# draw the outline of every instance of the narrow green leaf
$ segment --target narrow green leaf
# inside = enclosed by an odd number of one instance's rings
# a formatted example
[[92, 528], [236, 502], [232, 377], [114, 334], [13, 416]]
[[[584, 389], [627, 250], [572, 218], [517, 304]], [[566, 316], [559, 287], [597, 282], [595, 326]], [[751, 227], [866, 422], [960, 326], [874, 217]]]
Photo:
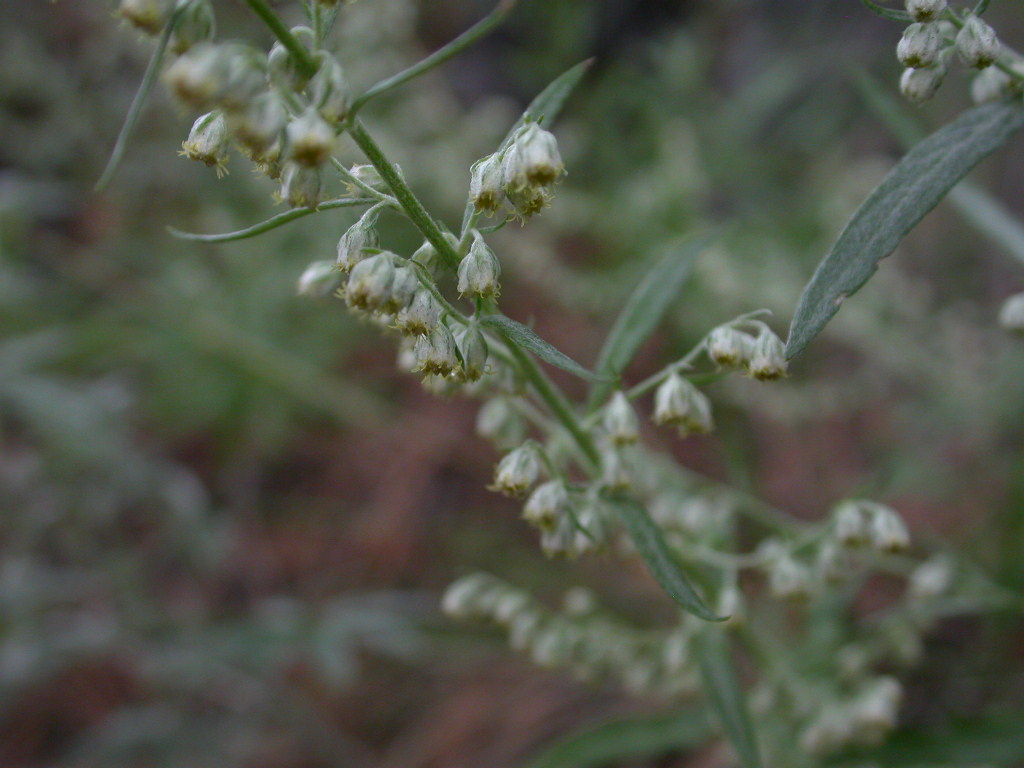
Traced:
[[502, 147], [507, 145], [520, 127], [524, 124], [527, 116], [537, 121], [543, 127], [549, 130], [567, 100], [594, 62], [592, 58], [581, 62], [563, 73], [553, 80], [529, 105], [523, 114], [507, 134], [502, 143]]
[[[665, 257], [653, 266], [636, 287], [618, 316], [601, 350], [596, 367], [597, 372], [613, 381], [618, 378], [642, 345], [655, 329], [678, 295], [689, 275], [695, 256], [708, 245], [709, 238], [705, 236], [671, 248]], [[603, 383], [593, 387], [589, 401], [590, 408], [596, 407], [608, 397], [613, 384]]]
[[153, 53], [148, 63], [138, 90], [133, 99], [106, 166], [95, 186], [96, 191], [104, 189], [114, 176], [123, 158], [129, 140], [159, 74], [162, 61], [171, 37], [183, 10], [187, 7], [183, 4], [177, 7], [162, 30]]
[[898, 21], [905, 23], [911, 23], [913, 19], [908, 12], [884, 7], [872, 0], [861, 0], [863, 5], [876, 14], [888, 19]]
[[689, 613], [707, 621], [721, 621], [728, 617], [721, 617], [712, 612], [687, 579], [657, 525], [651, 518], [643, 506], [628, 496], [617, 494], [604, 494], [605, 498], [617, 512], [638, 551], [645, 561], [651, 573], [669, 596]]
[[890, 254], [910, 231], [975, 165], [1002, 145], [1024, 125], [1024, 106], [1016, 100], [975, 107], [915, 146], [896, 166], [857, 210], [829, 253], [820, 264], [800, 298], [790, 330], [786, 351], [787, 359], [799, 354], [830, 320], [844, 299], [858, 290], [873, 274], [880, 259]]
[[321, 203], [317, 208], [304, 207], [292, 209], [274, 216], [264, 221], [238, 231], [218, 234], [206, 234], [186, 232], [172, 227], [166, 227], [171, 235], [180, 239], [209, 243], [221, 243], [245, 239], [257, 236], [296, 220], [320, 211], [332, 209], [372, 204], [379, 202], [371, 198], [341, 198]]
[[539, 336], [530, 328], [503, 315], [489, 315], [482, 318], [481, 322], [493, 328], [509, 341], [527, 350], [548, 363], [589, 381], [599, 381], [600, 377], [577, 363]]
[[731, 646], [728, 634], [720, 629], [708, 627], [698, 635], [695, 645], [706, 694], [727, 736], [740, 758], [744, 768], [762, 768], [762, 763], [755, 733], [747, 708], [745, 695], [740, 685], [731, 654]]
[[614, 720], [595, 727], [588, 727], [555, 743], [528, 764], [528, 768], [595, 768], [651, 759], [697, 747], [711, 735], [711, 725], [706, 713], [700, 710], [688, 710], [684, 712]]

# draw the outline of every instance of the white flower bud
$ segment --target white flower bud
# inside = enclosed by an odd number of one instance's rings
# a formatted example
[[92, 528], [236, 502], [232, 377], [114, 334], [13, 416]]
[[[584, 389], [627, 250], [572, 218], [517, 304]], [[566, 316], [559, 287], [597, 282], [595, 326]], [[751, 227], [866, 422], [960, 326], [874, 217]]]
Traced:
[[551, 480], [537, 487], [530, 496], [523, 509], [523, 518], [543, 531], [553, 531], [561, 519], [568, 516], [570, 500], [564, 484], [561, 480]]
[[395, 278], [392, 285], [389, 298], [384, 308], [386, 312], [393, 314], [398, 313], [409, 305], [420, 286], [419, 280], [414, 270], [401, 259], [395, 259], [400, 264], [396, 268]]
[[[348, 173], [356, 180], [376, 191], [383, 191], [386, 187], [385, 183], [377, 170], [374, 166], [367, 164], [355, 164], [348, 169]], [[351, 181], [346, 181], [346, 192], [349, 197], [364, 197], [366, 193]]]
[[909, 593], [912, 598], [919, 599], [933, 599], [947, 593], [953, 584], [954, 570], [953, 565], [947, 556], [938, 555], [919, 565], [911, 574], [909, 580]]
[[937, 62], [944, 41], [942, 35], [940, 26], [934, 22], [914, 23], [907, 27], [897, 46], [897, 58], [906, 67], [918, 68], [931, 66]]
[[279, 194], [281, 198], [294, 208], [305, 207], [315, 208], [320, 203], [321, 179], [319, 169], [306, 168], [292, 163], [286, 163], [281, 175], [281, 186]]
[[506, 455], [496, 467], [494, 483], [488, 488], [504, 495], [516, 498], [522, 498], [538, 481], [540, 474], [540, 459], [538, 453], [538, 447], [532, 443], [526, 443]]
[[417, 371], [427, 374], [434, 374], [440, 376], [448, 376], [457, 370], [459, 366], [454, 339], [451, 332], [443, 322], [439, 322], [425, 335], [418, 337], [414, 348], [417, 360]]
[[788, 555], [782, 555], [769, 566], [769, 588], [773, 596], [780, 599], [791, 600], [805, 600], [812, 594], [813, 584], [809, 569]]
[[999, 323], [1002, 328], [1015, 333], [1024, 334], [1024, 293], [1019, 293], [1012, 296], [1005, 301], [1002, 306], [999, 313]]
[[567, 513], [559, 518], [553, 527], [542, 529], [540, 545], [543, 553], [548, 557], [561, 555], [571, 558], [576, 558], [579, 554], [575, 547], [577, 532], [571, 515]]
[[460, 294], [495, 299], [500, 293], [500, 264], [495, 254], [487, 245], [479, 232], [474, 231], [474, 240], [469, 252], [461, 261], [458, 268], [458, 284], [457, 288]]
[[121, 0], [116, 14], [138, 29], [151, 34], [158, 34], [169, 19], [172, 12], [174, 4], [173, 0]]
[[1000, 100], [1009, 94], [1011, 81], [1010, 76], [996, 67], [988, 67], [977, 74], [971, 82], [970, 91], [973, 102], [979, 104]]
[[430, 291], [421, 287], [414, 294], [410, 303], [398, 313], [395, 323], [396, 329], [404, 335], [411, 336], [427, 334], [437, 323], [442, 309]]
[[336, 123], [344, 119], [348, 114], [351, 96], [347, 79], [341, 66], [333, 56], [322, 51], [318, 54], [321, 58], [320, 67], [308, 84], [307, 93], [313, 106], [327, 122]]
[[333, 128], [311, 107], [301, 115], [287, 124], [286, 131], [287, 143], [286, 148], [288, 158], [301, 165], [311, 168], [319, 167], [329, 160], [336, 147], [336, 138]]
[[785, 376], [787, 371], [787, 363], [784, 353], [784, 346], [780, 338], [775, 334], [765, 328], [755, 340], [752, 350], [748, 369], [751, 376], [762, 381], [775, 381]]
[[861, 502], [853, 500], [848, 500], [837, 505], [833, 512], [833, 522], [836, 541], [843, 547], [857, 547], [865, 544], [870, 540], [869, 519], [864, 510]]
[[505, 188], [506, 196], [515, 211], [515, 216], [523, 221], [533, 215], [538, 213], [549, 204], [550, 195], [543, 189], [536, 187], [524, 187], [520, 188]]
[[609, 447], [601, 452], [602, 481], [606, 488], [613, 491], [627, 491], [633, 486], [633, 477], [625, 458], [619, 451]]
[[227, 127], [224, 115], [219, 111], [214, 111], [201, 116], [194, 122], [187, 140], [182, 143], [182, 155], [216, 169], [218, 176], [222, 175], [227, 158], [228, 134]]
[[581, 504], [576, 514], [578, 529], [575, 536], [574, 547], [575, 551], [580, 554], [603, 549], [607, 542], [608, 534], [607, 512], [605, 506], [598, 498], [589, 497]]
[[724, 367], [747, 367], [755, 340], [749, 335], [730, 326], [721, 326], [712, 330], [707, 339], [706, 345], [709, 357], [717, 364]]
[[503, 625], [508, 626], [520, 615], [532, 608], [532, 602], [526, 594], [515, 590], [508, 590], [499, 596], [495, 601], [492, 613], [494, 620]]
[[345, 287], [345, 299], [350, 308], [371, 312], [381, 310], [387, 303], [395, 276], [394, 254], [384, 251], [371, 256], [356, 264], [352, 269]]
[[612, 443], [618, 446], [628, 445], [636, 443], [639, 438], [639, 427], [637, 415], [625, 394], [621, 391], [617, 391], [612, 396], [611, 400], [605, 408], [603, 416], [603, 425]]
[[853, 736], [853, 729], [850, 719], [844, 709], [833, 704], [825, 705], [821, 712], [801, 734], [799, 741], [800, 748], [805, 752], [812, 755], [824, 755], [847, 745]]
[[688, 380], [674, 372], [659, 386], [655, 394], [655, 409], [652, 419], [658, 426], [667, 425], [679, 426], [682, 435], [709, 433], [713, 428], [710, 401]]
[[910, 538], [909, 533], [903, 521], [893, 509], [884, 505], [871, 503], [871, 536], [874, 547], [882, 552], [896, 552], [906, 550], [910, 544]]
[[488, 356], [488, 347], [482, 331], [474, 324], [461, 330], [456, 339], [459, 355], [462, 361], [461, 376], [463, 380], [471, 382], [478, 381], [486, 371]]
[[947, 7], [947, 0], [906, 0], [905, 4], [907, 12], [918, 22], [924, 22], [936, 20]]
[[936, 93], [946, 73], [945, 65], [938, 64], [931, 67], [915, 69], [908, 68], [902, 73], [899, 85], [902, 95], [909, 101], [919, 104], [930, 100]]
[[368, 251], [372, 251], [378, 248], [379, 240], [375, 227], [377, 219], [377, 211], [369, 210], [362, 217], [345, 232], [338, 242], [336, 264], [344, 271], [350, 270], [369, 255]]
[[267, 81], [263, 58], [256, 49], [241, 44], [229, 44], [224, 46], [226, 66], [226, 76], [224, 84], [216, 96], [218, 105], [229, 111], [244, 109], [251, 100], [266, 89]]
[[478, 412], [476, 422], [476, 433], [491, 442], [501, 449], [506, 449], [521, 443], [525, 437], [526, 427], [522, 417], [507, 398], [499, 397], [488, 401]]
[[163, 76], [164, 81], [169, 89], [182, 103], [196, 110], [206, 110], [213, 106], [215, 101], [226, 87], [229, 68], [228, 56], [224, 46], [211, 43], [202, 43], [195, 46], [176, 60], [168, 67]]
[[267, 150], [279, 140], [288, 119], [283, 100], [276, 90], [268, 90], [254, 96], [240, 109], [229, 112], [227, 116], [228, 126], [234, 138], [243, 149], [247, 151], [253, 160], [263, 159]]
[[297, 294], [311, 296], [325, 296], [332, 292], [337, 286], [340, 281], [341, 275], [333, 261], [326, 260], [312, 262], [301, 275], [297, 284]]
[[535, 121], [521, 127], [503, 157], [503, 185], [506, 190], [549, 186], [558, 181], [565, 172], [555, 136], [542, 128]]
[[471, 169], [469, 199], [476, 210], [494, 214], [500, 207], [504, 199], [503, 183], [502, 160], [498, 154], [492, 154], [474, 163]]
[[896, 725], [899, 707], [903, 696], [902, 685], [892, 677], [878, 677], [865, 687], [852, 704], [850, 715], [857, 739], [863, 743], [875, 743]]
[[509, 644], [514, 651], [521, 652], [527, 650], [535, 641], [544, 624], [544, 617], [536, 611], [526, 611], [521, 613], [513, 619], [509, 627]]
[[[426, 241], [412, 254], [411, 259], [419, 264], [433, 274], [437, 272], [444, 263], [437, 250], [429, 241]], [[443, 235], [445, 240], [449, 243], [456, 254], [461, 254], [459, 239], [454, 235], [448, 232], [444, 232]]]
[[170, 50], [178, 56], [199, 43], [211, 40], [214, 36], [216, 26], [214, 10], [209, 0], [192, 0], [181, 10], [169, 44]]
[[957, 34], [955, 43], [958, 55], [966, 66], [978, 69], [984, 69], [992, 65], [1000, 55], [1001, 45], [993, 28], [977, 16], [969, 15], [965, 21], [964, 25]]
[[832, 541], [826, 541], [821, 546], [818, 552], [815, 565], [815, 571], [820, 580], [832, 583], [836, 583], [844, 581], [850, 573], [850, 564], [848, 555], [845, 550]]
[[443, 596], [441, 605], [443, 613], [454, 618], [467, 618], [479, 614], [479, 597], [492, 586], [493, 579], [485, 574], [475, 573], [455, 581], [448, 587]]
[[[280, 42], [275, 42], [266, 57], [267, 67], [271, 81], [280, 87], [292, 91], [299, 92], [303, 91], [306, 85], [306, 78], [296, 65], [292, 56]], [[316, 46], [315, 35], [310, 27], [302, 26], [291, 27], [291, 34], [308, 50], [312, 53]]]

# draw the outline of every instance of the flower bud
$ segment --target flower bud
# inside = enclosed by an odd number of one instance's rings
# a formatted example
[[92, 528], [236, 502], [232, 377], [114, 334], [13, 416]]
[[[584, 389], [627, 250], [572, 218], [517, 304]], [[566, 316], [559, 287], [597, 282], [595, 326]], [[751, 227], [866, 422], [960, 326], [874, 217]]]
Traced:
[[531, 216], [540, 212], [548, 205], [550, 196], [544, 189], [536, 187], [523, 187], [521, 188], [505, 188], [506, 196], [509, 202], [513, 206], [516, 217], [523, 221]]
[[850, 564], [847, 552], [834, 542], [826, 540], [818, 551], [815, 566], [815, 573], [822, 582], [837, 583], [844, 581], [850, 573]]
[[970, 88], [971, 97], [975, 104], [981, 104], [1002, 99], [1010, 93], [1010, 75], [995, 67], [988, 67], [980, 72], [973, 78]]
[[947, 593], [953, 584], [954, 568], [948, 557], [938, 554], [917, 567], [910, 575], [908, 588], [910, 596], [915, 599], [934, 599]]
[[575, 547], [577, 532], [571, 515], [567, 513], [559, 518], [554, 526], [549, 529], [542, 529], [540, 545], [543, 553], [548, 557], [561, 555], [571, 558], [577, 557], [579, 553]]
[[441, 376], [448, 376], [459, 368], [455, 342], [451, 332], [443, 322], [439, 322], [425, 335], [418, 337], [414, 348], [417, 362], [416, 371]]
[[841, 503], [834, 509], [833, 516], [834, 531], [836, 540], [841, 546], [849, 548], [862, 546], [868, 542], [870, 537], [869, 520], [862, 507], [862, 502], [848, 500]]
[[879, 677], [867, 684], [855, 700], [851, 708], [850, 715], [854, 730], [859, 741], [863, 743], [876, 743], [896, 725], [899, 707], [902, 699], [902, 687], [898, 681], [890, 677]]
[[969, 15], [957, 35], [955, 42], [958, 55], [966, 66], [978, 69], [984, 69], [992, 65], [1000, 55], [1001, 45], [993, 28], [977, 16]]
[[174, 4], [173, 0], [122, 0], [116, 14], [138, 29], [151, 34], [159, 33], [171, 16]]
[[618, 446], [633, 444], [639, 440], [639, 427], [636, 413], [625, 394], [621, 391], [616, 391], [604, 410], [603, 419], [603, 425], [612, 443]]
[[522, 498], [538, 481], [540, 474], [540, 460], [538, 454], [538, 447], [532, 443], [526, 443], [506, 455], [496, 467], [494, 483], [488, 488], [504, 495], [516, 498]]
[[791, 600], [805, 600], [812, 594], [813, 584], [809, 569], [803, 564], [798, 562], [786, 553], [777, 559], [769, 566], [769, 588], [773, 596], [780, 599]]
[[216, 169], [218, 177], [223, 174], [227, 158], [228, 134], [224, 115], [219, 111], [214, 111], [201, 116], [194, 122], [187, 140], [182, 143], [182, 155]]
[[[436, 273], [444, 263], [437, 250], [429, 241], [424, 241], [422, 245], [412, 254], [411, 259], [425, 268], [432, 274]], [[461, 255], [461, 250], [459, 239], [454, 235], [449, 232], [444, 232], [443, 237], [451, 246], [454, 252]]]
[[706, 345], [709, 357], [717, 364], [724, 367], [747, 367], [755, 340], [749, 335], [730, 326], [721, 326], [712, 330], [707, 339]]
[[493, 443], [500, 449], [506, 449], [521, 443], [525, 436], [526, 428], [522, 417], [507, 398], [500, 397], [487, 401], [477, 414], [476, 423], [476, 430], [477, 434]]
[[255, 95], [240, 109], [229, 112], [227, 116], [228, 126], [234, 138], [253, 160], [262, 160], [270, 147], [279, 139], [288, 119], [283, 100], [276, 90], [272, 89]]
[[870, 503], [871, 515], [870, 523], [872, 543], [876, 549], [885, 552], [896, 552], [906, 550], [910, 544], [910, 538], [909, 533], [904, 523], [897, 513], [891, 508], [881, 504]]
[[177, 59], [168, 67], [163, 76], [164, 81], [169, 89], [180, 102], [196, 110], [209, 110], [226, 87], [229, 70], [229, 56], [225, 46], [211, 43], [202, 43], [195, 46]]
[[786, 376], [787, 364], [784, 353], [784, 346], [780, 338], [769, 330], [763, 329], [755, 340], [752, 350], [748, 369], [751, 376], [762, 381], [774, 381]]
[[395, 275], [394, 253], [383, 251], [361, 261], [352, 268], [349, 279], [345, 287], [345, 299], [350, 308], [371, 312], [381, 310], [388, 300]]
[[569, 516], [570, 500], [564, 483], [560, 480], [552, 480], [542, 484], [535, 489], [525, 504], [522, 515], [524, 519], [544, 531], [554, 531], [561, 519]]
[[674, 371], [659, 387], [655, 394], [655, 408], [652, 420], [659, 426], [668, 425], [679, 426], [683, 435], [709, 433], [713, 428], [710, 403], [706, 396], [689, 381]]
[[1005, 301], [1002, 306], [999, 313], [999, 323], [1002, 328], [1009, 331], [1020, 334], [1024, 334], [1024, 293], [1019, 293], [1012, 296]]
[[557, 145], [557, 140], [553, 134], [541, 128], [537, 122], [531, 122], [521, 127], [503, 157], [503, 185], [506, 190], [549, 186], [559, 180], [564, 173], [564, 166]]
[[169, 45], [170, 50], [179, 56], [197, 44], [213, 39], [215, 33], [216, 25], [214, 10], [209, 0], [191, 0], [180, 12]]
[[905, 4], [907, 12], [913, 17], [915, 21], [922, 22], [932, 21], [937, 19], [947, 7], [947, 0], [906, 0]]
[[931, 66], [937, 62], [943, 42], [941, 29], [937, 23], [930, 22], [926, 23], [914, 23], [907, 27], [897, 47], [897, 58], [906, 67], [918, 68]]
[[477, 161], [471, 168], [469, 199], [476, 210], [491, 213], [495, 212], [500, 208], [505, 196], [503, 188], [502, 158], [496, 153]]
[[458, 268], [458, 290], [461, 295], [496, 299], [500, 293], [499, 279], [501, 270], [500, 263], [492, 250], [486, 244], [479, 232], [474, 231], [474, 240], [468, 254], [461, 261]]
[[608, 536], [607, 510], [599, 498], [588, 497], [580, 506], [576, 514], [578, 526], [574, 544], [575, 551], [580, 554], [601, 549], [606, 545]]
[[[356, 164], [348, 169], [348, 173], [357, 181], [377, 191], [383, 191], [386, 187], [385, 183], [379, 173], [374, 166], [367, 164]], [[349, 197], [364, 197], [366, 192], [350, 180], [345, 180], [346, 192]]]
[[315, 208], [320, 202], [321, 181], [319, 169], [306, 168], [292, 163], [286, 163], [281, 174], [282, 183], [279, 194], [281, 198], [294, 208], [306, 207]]
[[378, 212], [372, 209], [367, 212], [343, 234], [338, 243], [336, 264], [344, 271], [348, 271], [369, 255], [368, 251], [378, 249], [379, 241], [375, 228]]
[[395, 256], [396, 265], [395, 275], [387, 298], [379, 311], [392, 315], [398, 313], [409, 305], [415, 293], [421, 286], [414, 270], [401, 259]]
[[931, 67], [915, 69], [908, 68], [902, 73], [899, 85], [902, 95], [908, 100], [914, 103], [920, 104], [932, 99], [939, 87], [946, 73], [946, 67], [940, 63]]
[[491, 589], [494, 580], [486, 574], [475, 573], [455, 581], [448, 587], [443, 596], [441, 605], [443, 613], [454, 618], [467, 618], [479, 614], [480, 599], [483, 594]]
[[457, 348], [462, 361], [461, 376], [466, 381], [478, 381], [486, 371], [488, 355], [488, 347], [483, 333], [477, 325], [474, 324], [461, 330], [456, 338]]
[[629, 490], [633, 484], [633, 478], [624, 456], [617, 450], [613, 448], [608, 448], [601, 451], [601, 459], [602, 481], [605, 487], [616, 492]]
[[253, 98], [266, 89], [267, 79], [263, 58], [256, 49], [240, 44], [229, 44], [225, 47], [226, 74], [224, 83], [216, 98], [218, 105], [229, 111], [244, 109]]
[[333, 129], [316, 111], [310, 108], [286, 125], [287, 149], [287, 157], [302, 166], [313, 168], [323, 165], [330, 157], [336, 147], [336, 137]]
[[[286, 48], [279, 42], [275, 42], [267, 55], [266, 60], [268, 72], [271, 82], [280, 87], [291, 91], [300, 92], [304, 90], [307, 82], [305, 75], [296, 65], [292, 56]], [[315, 36], [311, 28], [304, 26], [297, 26], [290, 29], [293, 36], [310, 52], [315, 48]]]
[[431, 293], [426, 289], [421, 287], [415, 291], [410, 304], [398, 313], [395, 323], [396, 329], [404, 335], [411, 336], [426, 334], [436, 325], [442, 309]]
[[297, 284], [297, 294], [311, 296], [324, 296], [332, 292], [337, 286], [340, 281], [341, 275], [333, 261], [324, 260], [311, 263], [301, 275]]
[[322, 59], [318, 71], [310, 80], [307, 90], [311, 104], [328, 123], [336, 123], [348, 116], [351, 94], [343, 69], [336, 59], [322, 51], [319, 55]]

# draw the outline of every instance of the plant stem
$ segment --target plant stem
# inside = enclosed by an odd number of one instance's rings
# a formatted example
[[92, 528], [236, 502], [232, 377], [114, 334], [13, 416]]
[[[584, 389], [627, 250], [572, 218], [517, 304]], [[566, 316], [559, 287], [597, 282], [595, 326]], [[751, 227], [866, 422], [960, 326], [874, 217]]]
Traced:
[[271, 8], [265, 0], [243, 0], [250, 8], [267, 26], [292, 57], [301, 74], [307, 78], [311, 77], [317, 72], [318, 67], [310, 53], [295, 37]]
[[347, 126], [348, 132], [389, 187], [403, 209], [412, 222], [435, 248], [451, 268], [456, 270], [461, 259], [449, 242], [445, 239], [441, 230], [395, 168], [388, 160], [380, 148], [358, 120], [348, 119]]

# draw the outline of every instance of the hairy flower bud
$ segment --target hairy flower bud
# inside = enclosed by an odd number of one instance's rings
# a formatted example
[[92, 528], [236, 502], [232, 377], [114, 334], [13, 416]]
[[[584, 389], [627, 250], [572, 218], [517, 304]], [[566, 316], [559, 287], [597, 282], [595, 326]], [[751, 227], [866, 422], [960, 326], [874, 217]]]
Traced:
[[[422, 245], [412, 254], [411, 259], [419, 264], [432, 273], [436, 273], [439, 267], [444, 263], [439, 253], [432, 243], [428, 241], [424, 241]], [[461, 254], [459, 239], [454, 235], [448, 232], [444, 232], [443, 236], [456, 254]]]
[[607, 489], [617, 492], [629, 490], [633, 484], [633, 477], [625, 458], [620, 451], [610, 447], [601, 451], [601, 460], [602, 482]]
[[323, 296], [332, 292], [340, 282], [341, 274], [332, 260], [314, 261], [309, 265], [299, 278], [297, 285], [297, 294], [311, 296]]
[[787, 371], [787, 364], [784, 353], [784, 346], [780, 338], [769, 330], [763, 329], [755, 340], [752, 349], [748, 369], [751, 376], [762, 381], [775, 381], [785, 376]]
[[375, 228], [378, 212], [372, 209], [367, 212], [343, 234], [338, 243], [336, 264], [344, 271], [349, 271], [379, 246], [379, 239]]
[[216, 22], [213, 6], [209, 0], [191, 0], [180, 12], [169, 45], [170, 50], [179, 56], [198, 43], [213, 39], [216, 28]]
[[[300, 92], [304, 90], [307, 83], [307, 79], [302, 70], [298, 68], [290, 52], [279, 42], [275, 42], [266, 57], [266, 65], [271, 82], [280, 87], [291, 91]], [[291, 27], [292, 36], [296, 39], [308, 50], [312, 53], [316, 46], [315, 35], [311, 28], [304, 26]]]
[[917, 599], [933, 599], [947, 593], [952, 585], [954, 576], [954, 567], [948, 557], [943, 555], [933, 556], [933, 557], [920, 565], [911, 573], [908, 586], [910, 597]]
[[1001, 45], [993, 28], [977, 16], [969, 15], [957, 35], [955, 43], [958, 55], [966, 66], [978, 69], [984, 69], [992, 65], [1000, 55]]
[[944, 41], [939, 24], [934, 22], [914, 23], [907, 27], [897, 46], [897, 58], [906, 67], [918, 68], [931, 66], [937, 62]]
[[603, 425], [612, 443], [619, 446], [632, 444], [637, 442], [639, 438], [639, 426], [636, 413], [625, 394], [621, 391], [617, 391], [612, 396], [603, 413]]
[[604, 504], [598, 497], [587, 497], [577, 510], [576, 515], [578, 527], [574, 544], [575, 551], [580, 554], [601, 549], [606, 545], [608, 536], [608, 515]]
[[506, 455], [496, 467], [494, 483], [488, 488], [504, 495], [516, 498], [522, 498], [538, 481], [540, 474], [540, 459], [538, 453], [539, 447], [532, 443], [526, 443]]
[[925, 22], [935, 20], [940, 16], [947, 6], [947, 0], [905, 0], [905, 6], [907, 11], [917, 22]]
[[525, 424], [522, 417], [507, 398], [500, 397], [487, 401], [477, 414], [476, 423], [476, 430], [477, 434], [493, 443], [500, 449], [507, 449], [519, 444], [523, 441], [526, 431]]
[[336, 123], [344, 119], [348, 114], [351, 97], [349, 86], [344, 71], [336, 59], [325, 52], [320, 52], [320, 67], [308, 84], [307, 91], [312, 105], [327, 122]]
[[345, 180], [346, 192], [349, 197], [362, 197], [366, 195], [366, 191], [360, 188], [360, 183], [376, 191], [383, 191], [386, 186], [381, 176], [374, 166], [366, 164], [355, 164], [349, 168], [348, 172], [353, 180]]
[[466, 381], [478, 381], [486, 371], [488, 355], [488, 347], [483, 333], [477, 325], [473, 324], [461, 330], [456, 337], [457, 348], [462, 361], [461, 376]]
[[225, 46], [206, 42], [196, 45], [177, 59], [168, 67], [163, 76], [164, 81], [172, 93], [184, 104], [196, 110], [206, 110], [214, 106], [216, 100], [226, 87], [229, 71], [229, 55]]
[[428, 374], [434, 374], [440, 376], [447, 376], [458, 370], [459, 364], [456, 352], [456, 345], [452, 333], [443, 322], [439, 322], [425, 335], [418, 337], [414, 348], [417, 362], [416, 371]]
[[930, 67], [917, 69], [909, 68], [902, 73], [899, 84], [901, 93], [907, 100], [918, 104], [923, 103], [933, 98], [941, 84], [946, 72], [946, 67], [940, 63]]
[[559, 180], [565, 171], [555, 138], [553, 134], [541, 128], [537, 122], [530, 122], [519, 129], [503, 158], [503, 186], [506, 191], [531, 187], [547, 187]]
[[835, 537], [839, 544], [844, 547], [857, 547], [866, 544], [870, 539], [870, 520], [864, 509], [863, 502], [852, 500], [846, 500], [836, 506], [833, 512], [833, 521]]
[[870, 524], [871, 539], [875, 548], [884, 552], [896, 552], [906, 550], [910, 544], [910, 536], [905, 524], [896, 512], [891, 508], [881, 504], [871, 503], [869, 508], [871, 513]]
[[471, 168], [471, 175], [469, 195], [469, 199], [476, 210], [488, 213], [494, 213], [500, 208], [505, 196], [503, 189], [502, 159], [499, 154], [495, 153], [479, 160]]
[[359, 262], [352, 268], [349, 279], [345, 287], [345, 300], [351, 308], [369, 312], [380, 311], [384, 309], [389, 299], [396, 272], [395, 265], [395, 255], [385, 250]]
[[254, 160], [264, 159], [268, 149], [278, 141], [288, 120], [283, 100], [276, 90], [270, 89], [254, 96], [241, 108], [227, 113], [227, 125], [235, 140], [250, 156]]
[[224, 84], [216, 96], [218, 105], [228, 111], [244, 109], [252, 99], [265, 90], [267, 85], [267, 76], [263, 58], [257, 50], [246, 45], [234, 43], [224, 46], [225, 51], [226, 73]]
[[116, 14], [138, 29], [151, 34], [158, 34], [169, 19], [173, 10], [174, 0], [121, 0]]
[[286, 201], [289, 205], [296, 208], [303, 207], [315, 208], [320, 203], [321, 179], [319, 169], [302, 167], [293, 163], [286, 163], [283, 168], [281, 175], [281, 188], [279, 194], [282, 200]]
[[717, 364], [724, 367], [744, 367], [748, 365], [754, 341], [751, 336], [730, 326], [721, 326], [712, 330], [707, 338], [706, 346], [709, 357]]
[[713, 430], [710, 400], [688, 380], [674, 371], [659, 387], [655, 394], [655, 409], [652, 419], [657, 426], [670, 425], [679, 427], [681, 435], [705, 434]]
[[182, 144], [181, 154], [192, 160], [199, 161], [210, 167], [216, 168], [218, 176], [222, 175], [227, 158], [228, 134], [225, 116], [219, 111], [214, 111], [201, 116], [194, 122], [188, 137]]
[[813, 583], [809, 569], [803, 564], [798, 562], [788, 554], [784, 554], [774, 561], [769, 568], [769, 588], [773, 596], [780, 599], [793, 600], [802, 600], [807, 598], [811, 595], [813, 588]]
[[569, 495], [562, 480], [552, 480], [542, 484], [535, 489], [525, 504], [522, 515], [524, 519], [544, 531], [551, 531], [555, 530], [560, 520], [568, 516], [570, 505]]
[[327, 161], [336, 148], [336, 137], [333, 129], [314, 109], [310, 108], [286, 125], [287, 142], [286, 147], [287, 157], [300, 165], [311, 168], [319, 167]]
[[500, 285], [499, 281], [501, 270], [498, 258], [486, 243], [478, 231], [474, 231], [474, 240], [467, 255], [463, 258], [458, 267], [458, 292], [462, 295], [495, 299], [500, 293]]
[[396, 329], [404, 335], [411, 336], [426, 334], [436, 325], [442, 309], [431, 292], [424, 288], [418, 288], [409, 304], [398, 313], [395, 322]]
[[514, 209], [516, 218], [524, 221], [531, 216], [540, 212], [549, 204], [550, 196], [543, 188], [535, 187], [524, 187], [520, 188], [505, 188], [507, 199]]
[[999, 323], [1002, 328], [1009, 331], [1020, 334], [1024, 334], [1024, 293], [1018, 293], [1008, 298], [1003, 304], [999, 313]]
[[1011, 77], [997, 67], [988, 67], [980, 72], [973, 78], [970, 88], [971, 97], [975, 104], [981, 104], [1002, 99], [1010, 93]]

